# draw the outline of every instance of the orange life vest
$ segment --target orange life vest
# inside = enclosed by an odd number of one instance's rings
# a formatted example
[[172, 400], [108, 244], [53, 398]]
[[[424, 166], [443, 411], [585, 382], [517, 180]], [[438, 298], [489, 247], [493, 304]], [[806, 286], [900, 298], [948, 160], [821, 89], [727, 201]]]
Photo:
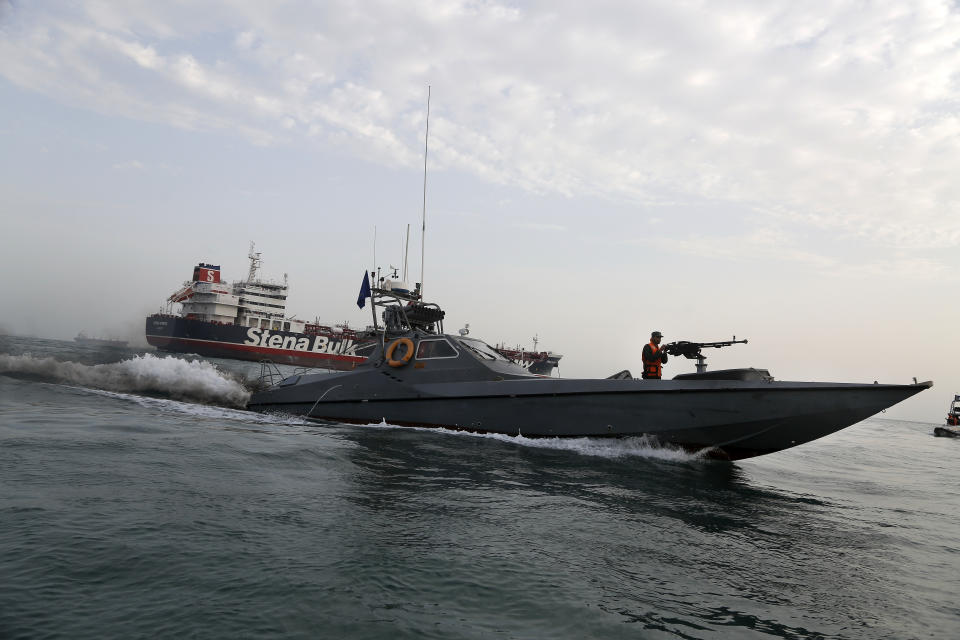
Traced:
[[652, 355], [654, 359], [650, 361], [643, 359], [644, 369], [643, 378], [655, 378], [660, 379], [662, 376], [662, 363], [656, 357], [660, 349], [651, 339], [649, 345], [652, 351]]

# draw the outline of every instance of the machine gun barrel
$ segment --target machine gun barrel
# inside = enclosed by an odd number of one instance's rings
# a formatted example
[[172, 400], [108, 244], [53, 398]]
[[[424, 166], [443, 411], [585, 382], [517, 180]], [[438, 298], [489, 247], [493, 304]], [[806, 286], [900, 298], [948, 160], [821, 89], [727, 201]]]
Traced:
[[734, 335], [731, 341], [705, 342], [700, 342], [680, 341], [666, 344], [662, 348], [667, 354], [675, 356], [683, 356], [689, 359], [697, 359], [696, 368], [698, 373], [704, 373], [706, 370], [705, 357], [700, 351], [705, 348], [719, 348], [733, 345], [734, 344], [745, 344], [749, 341], [745, 339], [737, 341]]
[[746, 344], [749, 340], [736, 340], [734, 335], [734, 339], [729, 341], [704, 342], [679, 341], [666, 344], [662, 348], [667, 354], [675, 356], [683, 356], [689, 359], [702, 359], [706, 357], [701, 355], [701, 350], [705, 348], [719, 348], [729, 346], [736, 344]]

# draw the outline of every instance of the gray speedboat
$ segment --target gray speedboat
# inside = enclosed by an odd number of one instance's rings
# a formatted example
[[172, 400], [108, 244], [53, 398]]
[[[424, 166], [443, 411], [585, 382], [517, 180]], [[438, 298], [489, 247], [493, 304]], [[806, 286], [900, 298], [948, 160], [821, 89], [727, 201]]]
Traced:
[[559, 379], [535, 375], [511, 362], [482, 340], [442, 332], [443, 310], [421, 301], [417, 291], [408, 295], [375, 288], [373, 292], [374, 322], [378, 305], [383, 307], [385, 326], [381, 341], [368, 360], [349, 372], [293, 375], [252, 396], [247, 406], [250, 410], [288, 412], [319, 420], [366, 424], [384, 421], [393, 425], [443, 428], [534, 437], [599, 437], [652, 436], [659, 442], [703, 452], [710, 457], [734, 460], [771, 453], [812, 441], [854, 424], [932, 386], [932, 382], [905, 384], [872, 384], [776, 381], [765, 369], [706, 370], [698, 345], [715, 346], [719, 343], [677, 343], [680, 354], [698, 358], [698, 372], [680, 375], [670, 380], [635, 380], [626, 371], [606, 379]]
[[946, 426], [937, 426], [934, 430], [934, 435], [942, 437], [960, 437], [960, 394], [956, 394], [952, 402], [946, 418]]

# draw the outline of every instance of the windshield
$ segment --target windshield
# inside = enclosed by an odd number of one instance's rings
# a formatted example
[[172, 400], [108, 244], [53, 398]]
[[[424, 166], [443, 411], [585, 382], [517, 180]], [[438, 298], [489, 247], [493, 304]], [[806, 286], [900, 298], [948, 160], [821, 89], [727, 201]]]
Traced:
[[419, 360], [447, 358], [452, 358], [457, 357], [458, 353], [451, 344], [444, 339], [438, 339], [420, 340], [415, 357]]
[[466, 349], [482, 359], [495, 361], [508, 362], [510, 361], [490, 346], [478, 340], [469, 338], [460, 338], [458, 342]]

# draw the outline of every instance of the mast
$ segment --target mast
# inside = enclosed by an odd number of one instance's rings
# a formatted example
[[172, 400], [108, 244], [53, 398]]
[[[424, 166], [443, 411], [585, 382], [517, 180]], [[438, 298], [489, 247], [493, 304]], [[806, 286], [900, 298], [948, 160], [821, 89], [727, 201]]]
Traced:
[[[377, 234], [376, 225], [374, 225], [373, 252], [373, 270], [368, 276], [368, 283], [372, 278], [373, 282], [371, 286], [371, 294], [370, 299], [373, 324], [375, 332], [379, 333], [379, 329], [377, 321], [375, 300], [372, 288], [379, 286], [376, 269], [377, 269], [376, 254], [376, 238]], [[381, 335], [381, 349], [385, 347], [383, 338]]]
[[430, 103], [431, 88], [428, 84], [428, 93], [425, 141], [424, 166], [423, 195], [422, 222], [421, 247], [421, 264], [420, 299], [423, 300], [424, 282], [425, 231], [426, 224], [425, 211], [426, 198], [427, 176], [428, 143], [429, 135], [429, 125]]
[[408, 283], [408, 261], [409, 239], [410, 226], [408, 222], [406, 232], [406, 241], [404, 250], [403, 254], [404, 260], [403, 269], [402, 282], [406, 284]]
[[251, 240], [248, 256], [250, 263], [249, 271], [247, 281], [251, 282], [255, 280], [257, 271], [260, 266], [260, 253], [254, 251], [255, 243]]

